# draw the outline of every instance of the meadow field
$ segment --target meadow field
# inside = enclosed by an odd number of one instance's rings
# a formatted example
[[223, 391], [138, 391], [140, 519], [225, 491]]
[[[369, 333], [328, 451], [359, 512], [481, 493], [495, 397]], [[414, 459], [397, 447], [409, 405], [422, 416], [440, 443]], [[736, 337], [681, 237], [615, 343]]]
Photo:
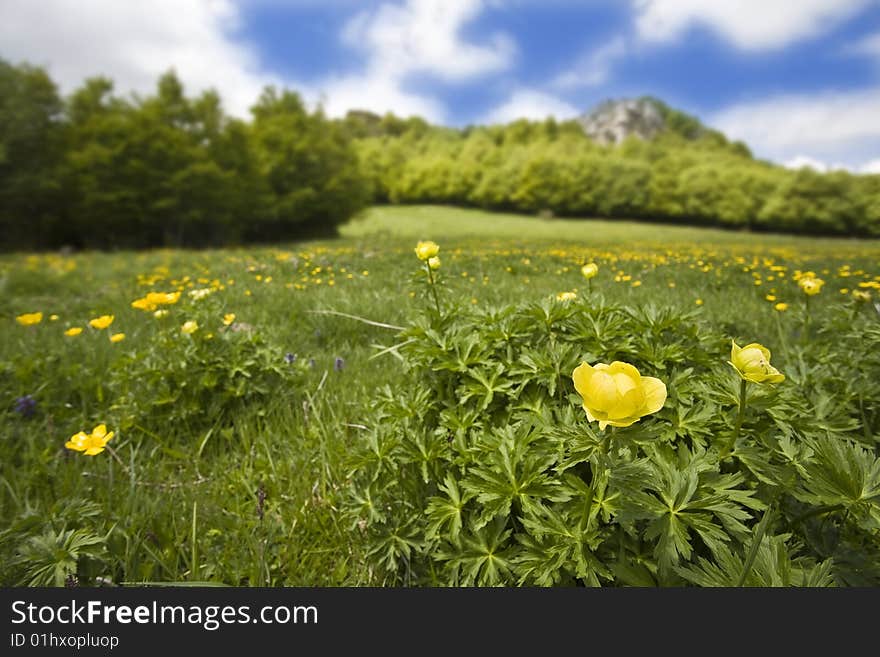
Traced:
[[[431, 206], [378, 206], [342, 226], [339, 239], [233, 249], [11, 254], [0, 256], [0, 584], [12, 585], [212, 584], [234, 586], [445, 586], [471, 585], [736, 586], [877, 586], [880, 580], [880, 240], [809, 238], [615, 221], [546, 219]], [[415, 250], [428, 239], [440, 247], [433, 269]], [[612, 400], [594, 397], [607, 370]]]

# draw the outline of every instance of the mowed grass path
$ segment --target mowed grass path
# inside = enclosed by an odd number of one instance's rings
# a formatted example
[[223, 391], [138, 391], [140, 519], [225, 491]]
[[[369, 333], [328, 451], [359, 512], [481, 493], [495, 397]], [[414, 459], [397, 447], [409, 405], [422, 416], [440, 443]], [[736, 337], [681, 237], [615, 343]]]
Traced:
[[[0, 463], [0, 584], [16, 584], [31, 576], [35, 563], [51, 566], [65, 531], [82, 530], [107, 539], [95, 556], [80, 562], [85, 574], [114, 581], [209, 581], [235, 585], [378, 585], [361, 552], [358, 529], [344, 523], [340, 512], [348, 474], [347, 455], [369, 418], [370, 403], [378, 387], [405, 382], [405, 368], [391, 353], [379, 353], [396, 342], [396, 331], [326, 311], [402, 327], [431, 303], [413, 247], [418, 239], [431, 239], [441, 244], [440, 301], [447, 308], [539, 301], [569, 290], [588, 303], [657, 304], [702, 312], [732, 336], [776, 346], [803, 321], [803, 297], [793, 280], [800, 271], [813, 270], [825, 280], [820, 312], [875, 312], [872, 306], [855, 306], [850, 291], [864, 288], [876, 296], [880, 271], [880, 241], [814, 239], [611, 221], [551, 220], [440, 207], [376, 207], [344, 227], [338, 240], [225, 250], [15, 255], [0, 257]], [[124, 363], [185, 344], [176, 327], [193, 318], [201, 325], [193, 339], [218, 339], [226, 312], [262, 338], [267, 353], [308, 364], [294, 390], [278, 390], [211, 432], [155, 417], [163, 431], [130, 430], [116, 435], [114, 446], [128, 473], [106, 453], [91, 458], [63, 449], [71, 434], [125, 414], [107, 380], [125, 381]], [[163, 321], [129, 305], [147, 292], [180, 289], [184, 296]], [[90, 318], [113, 313], [112, 331], [126, 333], [118, 344], [86, 325]], [[16, 409], [16, 400], [26, 394], [36, 399], [36, 412], [29, 418]], [[44, 312], [41, 323], [23, 327], [14, 320], [21, 313]], [[600, 273], [588, 284], [579, 273], [582, 263], [597, 262]], [[212, 288], [205, 302], [188, 298], [190, 290]], [[72, 326], [85, 327], [78, 337], [62, 334]], [[162, 330], [180, 342], [158, 342]]]

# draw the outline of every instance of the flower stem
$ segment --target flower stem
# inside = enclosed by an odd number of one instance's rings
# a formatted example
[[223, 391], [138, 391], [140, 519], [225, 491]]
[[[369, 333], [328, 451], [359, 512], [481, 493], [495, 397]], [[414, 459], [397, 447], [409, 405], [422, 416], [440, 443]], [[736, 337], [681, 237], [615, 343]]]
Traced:
[[428, 275], [430, 286], [433, 296], [438, 316], [442, 315], [440, 308], [439, 301], [437, 294], [433, 275], [432, 270], [428, 261], [425, 261], [425, 264]]
[[747, 381], [743, 378], [740, 382], [740, 392], [738, 410], [732, 438], [727, 445], [722, 451], [720, 456], [720, 460], [727, 458], [734, 450], [736, 442], [740, 435], [741, 428], [745, 413], [747, 394]]
[[589, 490], [585, 497], [584, 508], [584, 514], [580, 524], [582, 532], [586, 532], [589, 530], [594, 492], [600, 478], [605, 475], [607, 454], [611, 436], [614, 431], [616, 431], [616, 427], [612, 427], [612, 431], [605, 434], [601, 444], [597, 468], [593, 475]]
[[756, 527], [750, 549], [745, 561], [742, 572], [736, 586], [742, 587], [751, 569], [773, 513], [774, 505], [770, 504], [765, 511], [761, 520]]

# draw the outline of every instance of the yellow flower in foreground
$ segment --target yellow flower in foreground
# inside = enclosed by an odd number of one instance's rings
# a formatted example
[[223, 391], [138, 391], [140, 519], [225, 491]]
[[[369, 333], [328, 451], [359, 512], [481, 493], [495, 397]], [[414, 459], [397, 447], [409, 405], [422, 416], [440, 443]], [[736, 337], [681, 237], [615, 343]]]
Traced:
[[812, 277], [803, 277], [798, 282], [799, 287], [809, 296], [813, 296], [819, 294], [824, 283], [823, 279]]
[[192, 320], [188, 320], [182, 325], [181, 330], [184, 334], [191, 334], [198, 330], [199, 327], [196, 321]]
[[237, 316], [233, 313], [228, 313], [224, 315], [223, 320], [223, 324], [227, 326], [228, 326], [233, 323], [236, 317]]
[[110, 326], [114, 320], [114, 315], [104, 315], [97, 318], [95, 318], [89, 321], [89, 325], [96, 329], [103, 330]]
[[618, 427], [628, 427], [644, 416], [659, 411], [664, 405], [667, 395], [666, 385], [657, 378], [641, 376], [635, 366], [619, 361], [615, 361], [610, 364], [600, 363], [593, 366], [583, 362], [573, 372], [572, 376], [575, 387], [583, 400], [583, 407], [590, 421], [598, 421], [600, 429], [604, 430], [608, 425]]
[[770, 364], [771, 355], [769, 350], [757, 343], [752, 343], [741, 348], [732, 340], [731, 357], [729, 363], [738, 372], [742, 379], [756, 383], [779, 383], [786, 377]]
[[429, 266], [432, 270], [436, 270], [440, 268], [441, 262], [439, 256], [433, 256], [427, 260]]
[[116, 333], [112, 335], [111, 335], [109, 339], [111, 343], [116, 343], [120, 342], [125, 339], [125, 334], [123, 333]]
[[34, 313], [27, 313], [20, 315], [16, 317], [16, 321], [20, 324], [26, 326], [34, 325], [40, 323], [43, 318], [43, 312], [36, 312]]
[[582, 266], [581, 271], [583, 277], [589, 280], [598, 274], [598, 265], [592, 262]]
[[81, 431], [73, 436], [65, 443], [65, 447], [72, 450], [83, 452], [87, 455], [94, 456], [104, 451], [107, 444], [114, 436], [114, 432], [108, 432], [105, 424], [100, 424], [94, 428], [90, 434]]
[[426, 261], [433, 257], [437, 256], [440, 247], [433, 241], [419, 241], [415, 249], [415, 253], [420, 260]]
[[577, 294], [572, 291], [567, 291], [565, 292], [561, 292], [556, 295], [556, 299], [564, 302], [571, 301], [577, 298]]
[[783, 312], [787, 310], [789, 306], [790, 305], [784, 302], [780, 302], [775, 304], [774, 308], [778, 311]]
[[82, 333], [83, 329], [82, 327], [71, 327], [64, 332], [65, 337], [66, 335], [71, 337], [76, 336]]
[[857, 302], [862, 303], [867, 302], [871, 300], [871, 294], [866, 290], [857, 289], [852, 291], [852, 298]]

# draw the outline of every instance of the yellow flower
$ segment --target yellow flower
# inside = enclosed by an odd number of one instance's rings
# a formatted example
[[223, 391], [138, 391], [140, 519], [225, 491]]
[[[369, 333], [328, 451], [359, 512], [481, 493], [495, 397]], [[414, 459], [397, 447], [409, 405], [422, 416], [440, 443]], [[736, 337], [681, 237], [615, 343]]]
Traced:
[[96, 329], [103, 330], [110, 326], [114, 320], [114, 315], [104, 315], [97, 318], [95, 318], [89, 321], [89, 325]]
[[223, 320], [223, 324], [227, 326], [228, 326], [233, 323], [236, 317], [237, 316], [233, 313], [228, 313], [224, 315]]
[[73, 436], [65, 443], [65, 447], [72, 450], [84, 452], [87, 455], [94, 456], [104, 451], [107, 444], [114, 436], [114, 432], [108, 432], [105, 424], [100, 424], [94, 428], [90, 434], [81, 431]]
[[156, 310], [156, 305], [148, 300], [146, 297], [135, 300], [131, 303], [131, 307], [145, 311], [151, 312]]
[[415, 248], [415, 252], [418, 258], [423, 261], [426, 261], [433, 257], [437, 256], [440, 247], [433, 241], [419, 241]]
[[441, 263], [439, 256], [433, 256], [427, 260], [430, 269], [435, 270], [440, 269]]
[[866, 290], [857, 289], [852, 291], [852, 298], [857, 302], [862, 303], [867, 302], [871, 300], [871, 294]]
[[564, 302], [571, 301], [577, 298], [577, 294], [572, 291], [567, 291], [565, 292], [561, 292], [556, 295], [556, 299]]
[[699, 298], [695, 300], [695, 304], [698, 306], [702, 306], [704, 302], [703, 301], [703, 300]]
[[52, 314], [49, 318], [50, 321], [57, 321], [59, 318], [60, 317], [56, 314]]
[[121, 342], [121, 341], [125, 339], [125, 334], [123, 333], [115, 333], [109, 337], [110, 342], [115, 343]]
[[783, 312], [787, 310], [789, 306], [790, 305], [784, 302], [780, 302], [774, 305], [775, 310], [780, 311], [778, 312]]
[[160, 319], [168, 315], [168, 310], [166, 309], [157, 309], [153, 314], [155, 318]]
[[589, 280], [598, 274], [598, 266], [594, 263], [591, 262], [582, 266], [581, 271], [583, 277]]
[[182, 325], [181, 330], [184, 334], [191, 334], [198, 330], [199, 327], [196, 321], [192, 320], [188, 320]]
[[610, 364], [600, 363], [593, 366], [583, 362], [574, 370], [572, 376], [575, 387], [583, 400], [583, 406], [589, 421], [598, 421], [600, 429], [604, 430], [608, 425], [616, 427], [624, 427], [629, 426], [644, 416], [659, 411], [665, 403], [667, 392], [665, 384], [657, 378], [641, 376], [635, 366], [619, 361], [615, 361]]
[[83, 328], [81, 327], [71, 327], [64, 332], [64, 335], [69, 336], [76, 336], [83, 332]]
[[177, 303], [180, 297], [180, 291], [171, 293], [151, 292], [146, 295], [145, 300], [149, 303], [156, 305], [168, 305]]
[[43, 318], [43, 312], [36, 312], [34, 313], [27, 313], [20, 315], [16, 317], [16, 321], [20, 324], [24, 326], [34, 325], [40, 323]]
[[772, 302], [776, 301], [776, 296], [772, 294], [769, 294], [765, 296], [765, 299], [770, 302]]
[[786, 377], [770, 364], [771, 355], [769, 350], [757, 343], [752, 343], [741, 348], [732, 340], [731, 359], [727, 362], [738, 372], [742, 379], [756, 383], [779, 383]]
[[813, 296], [819, 294], [824, 283], [823, 279], [812, 277], [803, 277], [798, 282], [799, 287], [809, 296]]

